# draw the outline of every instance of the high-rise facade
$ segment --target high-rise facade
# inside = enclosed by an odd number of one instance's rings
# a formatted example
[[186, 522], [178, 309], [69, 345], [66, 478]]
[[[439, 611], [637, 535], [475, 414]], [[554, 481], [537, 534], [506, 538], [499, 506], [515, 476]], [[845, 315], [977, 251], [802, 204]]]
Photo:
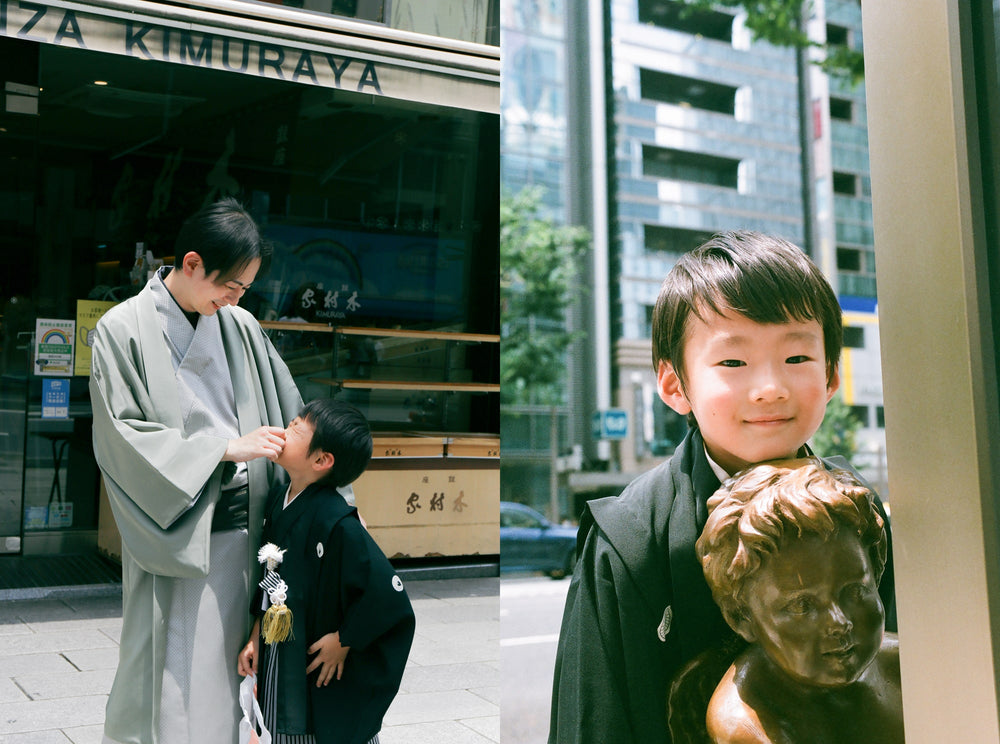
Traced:
[[[501, 198], [514, 195], [526, 187], [539, 187], [541, 195], [541, 216], [560, 225], [569, 221], [567, 202], [567, 112], [566, 5], [564, 0], [514, 0], [501, 4], [501, 46], [503, 50], [501, 84]], [[554, 440], [556, 452], [567, 440], [566, 427], [568, 413], [565, 405], [552, 406], [528, 399], [516, 405], [504, 405], [501, 426], [502, 456], [502, 497], [542, 507], [550, 501], [549, 487]], [[502, 322], [506, 328], [515, 323], [537, 324], [535, 318], [516, 318], [505, 315]]]
[[[565, 218], [594, 232], [594, 249], [587, 268], [588, 284], [569, 322], [587, 333], [570, 358], [568, 444], [581, 444], [586, 462], [607, 464], [589, 472], [571, 473], [565, 479], [567, 514], [575, 514], [585, 498], [618, 491], [623, 483], [669, 454], [686, 431], [686, 422], [667, 408], [656, 395], [650, 340], [652, 312], [661, 282], [679, 256], [717, 231], [746, 228], [781, 236], [805, 248], [830, 279], [845, 309], [844, 398], [867, 427], [861, 442], [866, 449], [879, 440], [881, 400], [870, 189], [863, 85], [832, 79], [795, 50], [754, 41], [742, 15], [732, 10], [686, 12], [686, 3], [669, 0], [596, 0], [567, 9], [559, 49], [566, 59]], [[814, 2], [807, 28], [811, 37], [861, 49], [861, 7], [852, 0]], [[629, 426], [624, 438], [598, 443], [590, 432], [593, 412], [607, 408], [625, 412]], [[516, 50], [504, 42], [503, 127], [509, 127], [510, 87], [517, 85]], [[512, 140], [503, 132], [502, 176], [509, 185], [518, 175], [509, 168]], [[505, 5], [505, 15], [520, 5], [537, 5], [520, 0]]]

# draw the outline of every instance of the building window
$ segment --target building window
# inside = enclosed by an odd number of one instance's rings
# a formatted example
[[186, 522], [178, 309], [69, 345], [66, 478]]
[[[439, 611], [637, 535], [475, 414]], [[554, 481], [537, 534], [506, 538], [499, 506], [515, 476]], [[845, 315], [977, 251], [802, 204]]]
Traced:
[[864, 328], [856, 326], [845, 326], [843, 330], [843, 346], [846, 348], [854, 348], [861, 349], [865, 348], [864, 337]]
[[690, 11], [686, 3], [669, 0], [638, 0], [638, 18], [640, 23], [652, 25], [720, 41], [732, 44], [733, 34], [733, 15], [718, 11], [700, 10]]
[[829, 102], [830, 116], [832, 120], [843, 121], [849, 123], [853, 123], [853, 114], [854, 102], [848, 99], [838, 98], [831, 96]]
[[644, 224], [643, 227], [645, 248], [647, 252], [661, 252], [679, 255], [694, 249], [709, 239], [714, 234], [710, 232], [658, 225]]
[[837, 289], [839, 295], [845, 295], [857, 297], [870, 297], [875, 298], [877, 294], [876, 277], [872, 274], [856, 274], [844, 273], [837, 276]]
[[855, 249], [837, 247], [837, 270], [858, 273], [863, 270], [862, 259], [862, 252]]
[[640, 83], [641, 95], [643, 99], [731, 115], [735, 115], [737, 88], [692, 78], [646, 69], [640, 69]]
[[876, 418], [876, 427], [881, 429], [885, 429], [885, 414], [883, 406], [879, 405], [880, 406], [875, 406]]
[[869, 425], [869, 416], [868, 418], [869, 406], [856, 405], [850, 407], [852, 415], [860, 422], [863, 427], [867, 428]]
[[858, 177], [854, 174], [834, 171], [833, 176], [833, 189], [834, 193], [853, 197], [858, 195]]
[[850, 39], [850, 29], [844, 26], [827, 23], [826, 30], [827, 43], [831, 45], [848, 46]]
[[685, 181], [736, 189], [739, 181], [739, 160], [648, 145], [643, 145], [643, 175], [658, 178]]

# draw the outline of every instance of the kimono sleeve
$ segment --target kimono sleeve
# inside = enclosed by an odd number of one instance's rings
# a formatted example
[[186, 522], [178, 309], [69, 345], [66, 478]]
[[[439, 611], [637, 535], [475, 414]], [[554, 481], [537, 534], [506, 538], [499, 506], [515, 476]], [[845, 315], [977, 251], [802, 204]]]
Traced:
[[152, 370], [150, 362], [128, 327], [118, 323], [103, 323], [96, 328], [92, 349], [91, 398], [94, 414], [93, 440], [96, 459], [109, 484], [109, 493], [123, 494], [160, 528], [168, 528], [193, 505], [207, 482], [216, 471], [228, 445], [227, 440], [210, 436], [184, 437], [179, 427], [166, 423], [155, 399], [165, 384], [172, 384], [172, 375], [161, 369]]
[[[339, 630], [341, 643], [354, 649], [362, 650], [396, 626], [413, 618], [413, 610], [402, 583], [387, 559], [358, 520], [352, 516], [340, 521], [333, 531], [339, 534], [330, 543], [339, 543], [338, 551], [341, 583], [339, 590], [341, 600], [342, 616], [338, 624], [333, 617], [327, 620], [327, 627]], [[324, 573], [331, 562], [324, 562]], [[325, 584], [321, 577], [321, 586]]]

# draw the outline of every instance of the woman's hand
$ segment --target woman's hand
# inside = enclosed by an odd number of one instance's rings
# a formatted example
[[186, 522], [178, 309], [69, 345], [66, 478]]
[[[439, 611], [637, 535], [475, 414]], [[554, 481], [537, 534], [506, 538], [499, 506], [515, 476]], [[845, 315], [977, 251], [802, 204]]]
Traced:
[[262, 426], [237, 439], [230, 440], [222, 461], [237, 462], [246, 462], [261, 457], [266, 457], [272, 461], [276, 460], [283, 450], [285, 439], [285, 431], [282, 427], [268, 426]]

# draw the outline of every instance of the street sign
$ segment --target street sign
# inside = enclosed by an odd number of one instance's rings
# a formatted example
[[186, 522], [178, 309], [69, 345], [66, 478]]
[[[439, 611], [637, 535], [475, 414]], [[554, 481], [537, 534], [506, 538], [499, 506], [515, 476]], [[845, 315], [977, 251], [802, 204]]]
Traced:
[[594, 438], [598, 440], [623, 439], [628, 435], [628, 416], [626, 411], [622, 409], [604, 409], [594, 413], [592, 417], [592, 430]]

